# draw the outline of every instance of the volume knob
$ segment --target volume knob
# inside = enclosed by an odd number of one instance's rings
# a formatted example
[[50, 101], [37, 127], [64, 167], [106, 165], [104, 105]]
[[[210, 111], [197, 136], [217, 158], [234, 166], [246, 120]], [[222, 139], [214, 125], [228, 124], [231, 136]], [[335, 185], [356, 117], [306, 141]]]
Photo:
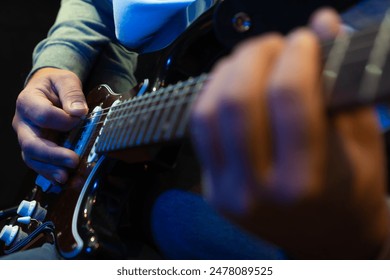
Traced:
[[17, 214], [23, 217], [29, 216], [39, 221], [43, 221], [45, 218], [47, 211], [46, 209], [40, 206], [39, 202], [35, 201], [36, 200], [29, 201], [23, 200], [20, 204], [17, 210]]
[[21, 230], [19, 226], [15, 225], [16, 226], [6, 225], [5, 225], [1, 231], [0, 234], [0, 239], [4, 241], [6, 246], [8, 246], [14, 242], [16, 243], [28, 236], [25, 232]]

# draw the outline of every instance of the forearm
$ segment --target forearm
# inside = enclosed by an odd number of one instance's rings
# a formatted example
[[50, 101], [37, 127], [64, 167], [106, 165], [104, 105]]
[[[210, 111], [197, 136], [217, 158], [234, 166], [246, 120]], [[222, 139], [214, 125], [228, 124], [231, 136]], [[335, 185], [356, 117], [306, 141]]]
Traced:
[[115, 35], [111, 1], [107, 0], [98, 1], [88, 0], [62, 0], [61, 6], [55, 22], [48, 32], [48, 36], [37, 45], [33, 53], [33, 66], [26, 80], [37, 70], [46, 67], [51, 67], [69, 70], [73, 72], [80, 78], [82, 82], [86, 81], [92, 68], [101, 52], [115, 48], [115, 55], [115, 57], [108, 58], [116, 61], [115, 66], [115, 71], [123, 73], [124, 79], [131, 80], [135, 62], [134, 55], [127, 52], [119, 47]]

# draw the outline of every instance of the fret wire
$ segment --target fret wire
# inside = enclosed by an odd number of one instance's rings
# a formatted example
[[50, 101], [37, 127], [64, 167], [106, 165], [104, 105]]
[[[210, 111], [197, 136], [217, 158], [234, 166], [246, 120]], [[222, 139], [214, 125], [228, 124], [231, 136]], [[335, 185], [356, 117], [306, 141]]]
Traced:
[[145, 144], [149, 143], [150, 140], [156, 123], [161, 112], [161, 106], [159, 102], [162, 101], [160, 100], [162, 99], [158, 100], [157, 104], [152, 106], [150, 110], [148, 110], [152, 112], [150, 121], [148, 127], [146, 131], [146, 134], [143, 141]]
[[206, 74], [201, 74], [203, 75], [199, 76], [193, 90], [194, 94], [190, 95], [189, 104], [183, 114], [183, 117], [179, 123], [178, 128], [176, 132], [176, 136], [178, 137], [182, 137], [185, 133], [188, 124], [188, 120], [192, 111], [192, 105], [195, 99], [205, 83], [210, 77], [210, 76]]
[[[139, 130], [140, 124], [139, 118], [143, 116], [145, 111], [145, 109], [147, 109], [147, 107], [145, 107], [147, 104], [147, 102], [143, 102], [142, 106], [140, 107], [138, 111], [134, 113], [135, 120], [134, 123], [135, 124], [131, 134], [129, 134], [128, 140], [126, 144], [131, 146], [134, 141], [135, 136], [137, 135]], [[168, 86], [167, 91], [171, 90], [170, 89]], [[148, 100], [150, 99], [146, 99], [144, 100]], [[164, 92], [163, 90], [162, 93]]]
[[143, 137], [149, 125], [155, 111], [154, 109], [153, 111], [154, 106], [155, 105], [153, 104], [158, 102], [158, 98], [159, 96], [157, 94], [152, 97], [154, 98], [150, 98], [148, 105], [144, 110], [144, 115], [143, 119], [145, 120], [142, 125], [140, 129], [140, 131], [136, 140], [136, 144], [139, 145], [141, 144]]
[[[117, 138], [117, 141], [114, 146], [117, 149], [121, 147], [121, 146], [125, 146], [125, 142], [126, 134], [128, 133], [129, 121], [129, 117], [132, 113], [137, 107], [137, 106], [139, 102], [140, 104], [141, 100], [138, 96], [135, 96], [127, 102], [125, 103], [123, 108], [122, 109], [124, 113], [122, 116], [123, 120], [123, 125], [120, 133]], [[115, 121], [117, 120], [112, 120]]]
[[114, 116], [116, 112], [117, 114], [118, 112], [118, 104], [115, 102], [114, 102], [107, 114], [105, 121], [104, 128], [102, 133], [101, 144], [104, 149], [106, 149], [107, 146], [112, 137], [111, 138], [113, 127], [112, 129], [112, 125], [110, 125], [110, 118]]
[[351, 36], [342, 35], [341, 36], [337, 36], [331, 49], [329, 53], [329, 59], [326, 61], [323, 72], [325, 91], [326, 98], [329, 102], [331, 97], [336, 80], [338, 76], [339, 71], [348, 48], [350, 46]]
[[[157, 113], [156, 116], [154, 116], [150, 125], [149, 132], [149, 138], [158, 118], [158, 113], [159, 113], [164, 109], [167, 108], [176, 108], [176, 104], [172, 103], [168, 105], [163, 105], [166, 103], [159, 103], [159, 104], [155, 106], [151, 106], [150, 108], [146, 108], [145, 107], [144, 112], [140, 111], [136, 113], [130, 113], [125, 116], [132, 115], [140, 115], [146, 112], [148, 112]], [[181, 103], [186, 104], [192, 103], [193, 100], [195, 96], [198, 92], [194, 91], [190, 91], [191, 95], [188, 95], [183, 98]], [[198, 90], [204, 81], [208, 78], [206, 74], [204, 74], [204, 76], [198, 78], [200, 79], [196, 80], [196, 83], [192, 82], [193, 83], [192, 87], [197, 89]], [[161, 96], [163, 101], [167, 101], [171, 96], [170, 94], [165, 94]], [[115, 119], [110, 119], [110, 121], [115, 121]], [[190, 108], [186, 108], [188, 112]], [[182, 127], [184, 122], [181, 122]], [[150, 97], [153, 94], [149, 94]], [[132, 106], [133, 110], [135, 106]], [[119, 104], [122, 105], [124, 104]], [[128, 123], [130, 122], [125, 122]], [[179, 126], [180, 128], [180, 123]]]
[[[171, 104], [169, 105], [164, 106], [166, 107], [161, 107], [161, 105], [155, 106], [155, 108], [151, 107], [147, 108], [144, 108], [143, 111], [140, 111], [135, 114], [131, 114], [133, 115], [137, 115], [138, 116], [146, 113], [149, 112], [161, 111], [161, 109], [168, 108], [175, 108], [176, 106], [175, 104]], [[184, 98], [182, 102], [185, 103], [189, 103], [190, 96], [187, 96], [187, 98]], [[112, 121], [119, 120], [119, 118], [115, 119], [113, 118], [109, 120]], [[124, 119], [126, 120], [126, 116]], [[120, 118], [123, 119], [123, 117]]]
[[[113, 132], [112, 134], [111, 132], [110, 137], [105, 148], [109, 150], [113, 148], [113, 144], [114, 146], [116, 143], [116, 137], [115, 139]], [[123, 121], [123, 117], [122, 120], [119, 120], [113, 116], [113, 117], [108, 120], [107, 125], [108, 126], [109, 126], [111, 130], [113, 126], [114, 127], [117, 126], [120, 121]], [[125, 112], [127, 112], [123, 110], [123, 107], [121, 107], [121, 113]]]
[[352, 36], [351, 39], [346, 55], [343, 61], [342, 62], [342, 66], [346, 66], [352, 64], [360, 63], [368, 58], [368, 54], [370, 50], [371, 50], [373, 46], [373, 42], [376, 34], [372, 32], [370, 35], [372, 37], [374, 36], [374, 38], [370, 38], [369, 37], [367, 41], [361, 42], [356, 42], [356, 36]]
[[159, 136], [164, 128], [166, 124], [167, 119], [170, 114], [172, 107], [175, 106], [175, 100], [178, 92], [177, 87], [173, 87], [171, 93], [169, 94], [169, 98], [166, 102], [164, 108], [162, 108], [162, 114], [160, 117], [156, 126], [156, 129], [153, 136], [153, 142], [157, 142]]
[[[105, 132], [105, 125], [108, 115], [109, 117], [109, 111], [108, 113], [107, 111], [106, 116], [102, 122], [103, 123], [102, 126], [101, 131], [99, 136], [99, 140], [97, 144], [97, 148], [95, 149], [99, 149], [99, 147], [101, 147], [105, 145], [105, 141], [107, 134]], [[100, 122], [97, 123], [100, 124]]]
[[[355, 36], [352, 36], [345, 54], [340, 59], [336, 54], [335, 59], [339, 59], [340, 65], [336, 75], [333, 81], [334, 83], [332, 86], [331, 91], [326, 92], [328, 95], [327, 105], [331, 108], [335, 109], [352, 101], [354, 104], [358, 104], [356, 94], [359, 90], [359, 86], [357, 81], [362, 81], [364, 66], [368, 59], [369, 51], [372, 47], [372, 43], [375, 37], [375, 33], [371, 33], [369, 38], [370, 44], [364, 44], [366, 49], [358, 48], [359, 50], [352, 53], [350, 50], [357, 44]], [[324, 80], [326, 86], [327, 80]]]
[[[144, 137], [143, 137], [145, 133], [150, 126], [155, 113], [158, 114], [158, 112], [156, 109], [157, 103], [158, 105], [161, 100], [161, 96], [163, 95], [156, 95], [156, 96], [150, 100], [149, 105], [148, 107], [144, 108], [144, 112], [142, 112], [144, 116], [144, 121], [146, 118], [146, 124], [143, 120], [143, 124], [137, 137], [135, 140], [137, 145], [140, 145]], [[165, 90], [161, 92], [165, 94]]]
[[[108, 147], [114, 147], [117, 142], [118, 142], [118, 138], [122, 131], [123, 131], [122, 128], [124, 124], [124, 118], [125, 110], [122, 110], [122, 108], [118, 109], [118, 113], [116, 117], [114, 115], [113, 118], [116, 119], [120, 118], [122, 119], [114, 122], [113, 123], [111, 118], [110, 120], [110, 125], [114, 127], [114, 131], [113, 132], [110, 136], [110, 141], [109, 139]], [[120, 102], [117, 106], [118, 107], [120, 106]]]
[[[144, 123], [141, 128], [140, 126], [139, 132], [135, 140], [135, 142], [138, 146], [139, 145], [141, 144], [148, 126], [150, 125], [151, 119], [155, 110], [154, 111], [154, 107], [150, 106], [146, 109], [144, 113], [145, 117], [144, 119], [145, 119]], [[180, 82], [177, 85], [178, 90], [182, 91], [182, 88], [184, 88], [184, 84], [186, 83]]]
[[134, 104], [128, 109], [125, 115], [125, 126], [123, 130], [123, 135], [121, 143], [119, 143], [118, 148], [121, 147], [126, 147], [128, 142], [128, 140], [131, 134], [134, 129], [134, 125], [136, 124], [136, 120], [138, 112], [144, 103], [148, 100], [149, 96], [145, 96], [143, 95], [138, 97]]
[[[120, 139], [123, 141], [124, 135], [125, 137], [126, 129], [125, 129], [128, 125], [128, 121], [129, 111], [134, 110], [137, 106], [137, 105], [140, 101], [141, 100], [137, 97], [133, 97], [133, 98], [128, 100], [124, 102], [123, 103], [121, 107], [122, 112], [124, 112], [121, 117], [124, 125], [123, 125], [120, 133], [118, 137], [116, 137], [115, 142], [114, 142], [112, 147], [117, 147], [121, 142], [117, 140]], [[116, 119], [111, 119], [111, 124], [118, 122], [120, 121]]]
[[[187, 95], [186, 97], [182, 99], [181, 104], [190, 104], [193, 99], [193, 95], [191, 94], [192, 95]], [[158, 108], [153, 110], [146, 110], [153, 113], [157, 112], [157, 113], [162, 111], [162, 108], [167, 108], [167, 106], [161, 106], [161, 104], [159, 104]], [[130, 145], [127, 142], [125, 146], [121, 146], [118, 148], [114, 147], [113, 149], [125, 148], [129, 148], [136, 145]], [[105, 147], [104, 149], [100, 149], [98, 150], [104, 151], [108, 151], [113, 148], [109, 148]], [[172, 104], [168, 107], [171, 108], [176, 108], [176, 104]], [[140, 113], [139, 111], [138, 115], [142, 115], [141, 111]], [[145, 144], [148, 142], [146, 141], [142, 142]]]
[[123, 118], [123, 126], [119, 135], [118, 138], [116, 145], [117, 148], [121, 147], [123, 145], [124, 147], [124, 141], [127, 131], [127, 129], [126, 129], [128, 125], [127, 118], [129, 115], [130, 114], [129, 111], [133, 110], [137, 101], [139, 101], [132, 98], [126, 102], [122, 108], [123, 113], [121, 117]]
[[176, 100], [176, 105], [174, 109], [169, 122], [170, 124], [166, 131], [164, 136], [162, 137], [166, 140], [170, 140], [174, 133], [176, 126], [177, 128], [178, 117], [181, 115], [179, 114], [184, 108], [183, 108], [185, 104], [188, 104], [188, 96], [190, 96], [195, 92], [191, 91], [191, 86], [186, 86], [184, 90], [180, 93], [178, 100]]
[[[118, 110], [127, 110], [127, 106], [129, 105], [133, 105], [134, 102], [146, 98], [151, 98], [152, 95], [157, 94], [164, 93], [164, 92], [166, 88], [161, 88], [156, 91], [151, 92], [147, 92], [143, 95], [141, 96], [137, 96], [133, 98], [126, 100], [124, 100], [119, 104], [115, 106], [118, 106]], [[101, 114], [103, 116], [108, 114], [110, 110], [113, 106], [112, 107], [108, 107], [103, 109], [102, 112], [105, 112]], [[91, 117], [86, 117], [89, 118]]]
[[187, 84], [183, 83], [182, 82], [182, 86], [183, 90], [179, 91], [177, 91], [174, 95], [172, 99], [172, 103], [175, 105], [171, 107], [173, 108], [168, 110], [167, 111], [167, 112], [164, 123], [163, 129], [161, 129], [161, 137], [166, 140], [170, 139], [166, 137], [166, 133], [170, 134], [169, 133], [169, 132], [173, 127], [175, 124], [175, 110], [176, 112], [180, 108], [181, 104], [181, 100], [185, 99], [186, 95], [190, 90], [191, 86], [187, 86], [190, 85], [193, 81], [193, 79], [187, 81]]
[[362, 100], [366, 101], [370, 101], [375, 98], [385, 62], [389, 52], [390, 34], [390, 10], [388, 10], [385, 17], [380, 26], [377, 37], [375, 38], [374, 45], [372, 50], [367, 64], [365, 70], [364, 76], [361, 82], [361, 86], [358, 95]]
[[[169, 91], [168, 92], [162, 95], [162, 97], [157, 103], [154, 107], [155, 114], [154, 115], [151, 121], [146, 135], [144, 141], [144, 143], [149, 143], [153, 134], [153, 132], [155, 128], [159, 118], [159, 116], [162, 111], [165, 107], [166, 102], [169, 100], [170, 96]], [[172, 88], [173, 87], [169, 88], [172, 89]]]
[[164, 99], [163, 98], [162, 102], [158, 103], [152, 108], [150, 109], [155, 111], [154, 115], [151, 121], [150, 122], [148, 129], [146, 130], [146, 134], [144, 138], [144, 143], [149, 143], [152, 139], [154, 131], [158, 128], [158, 123], [161, 118], [160, 116], [162, 112], [165, 108], [167, 108], [168, 101], [170, 100], [170, 94], [165, 94]]
[[[359, 42], [360, 42], [364, 43], [368, 41], [366, 37], [368, 37], [376, 34], [378, 30], [379, 25], [375, 24], [367, 27], [364, 29], [356, 32], [339, 34], [341, 35], [338, 36], [349, 36], [359, 40]], [[334, 45], [335, 40], [334, 39], [332, 40], [327, 40], [321, 43], [321, 48], [324, 49], [328, 48], [332, 48]], [[351, 47], [351, 51], [359, 50], [359, 49], [358, 45], [355, 45]]]
[[[161, 105], [158, 105], [158, 108], [156, 105], [153, 109], [153, 106], [148, 108], [144, 108], [143, 111], [137, 112], [136, 114], [132, 114], [138, 116], [144, 114], [148, 112], [154, 112], [165, 108], [166, 107], [161, 107]], [[183, 100], [184, 103], [188, 103], [190, 99], [188, 95], [186, 99], [185, 97]], [[168, 108], [172, 108], [176, 107], [175, 104], [168, 105], [165, 106]], [[119, 119], [120, 118], [115, 119], [113, 118], [109, 120], [112, 121], [114, 121]], [[121, 117], [122, 120], [124, 118], [126, 121], [126, 117]]]
[[[102, 133], [103, 139], [103, 144], [100, 145], [102, 150], [106, 150], [108, 148], [109, 144], [109, 143], [112, 139], [111, 134], [110, 132], [114, 122], [114, 120], [116, 120], [117, 119], [113, 117], [111, 113], [110, 113], [113, 108], [114, 107], [111, 107], [110, 111], [108, 111], [106, 119]], [[119, 104], [115, 106], [119, 110], [122, 112], [123, 112], [123, 103]]]

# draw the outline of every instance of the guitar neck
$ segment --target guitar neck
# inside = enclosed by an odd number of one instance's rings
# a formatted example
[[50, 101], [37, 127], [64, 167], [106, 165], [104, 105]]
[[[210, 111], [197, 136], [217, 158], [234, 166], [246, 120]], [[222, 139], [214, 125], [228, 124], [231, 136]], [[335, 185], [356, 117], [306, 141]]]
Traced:
[[326, 98], [329, 110], [336, 110], [376, 103], [389, 102], [390, 82], [389, 76], [390, 72], [389, 54], [390, 46], [390, 13], [388, 12], [382, 21], [381, 24], [369, 27], [362, 31], [338, 36], [334, 41], [328, 43], [323, 46], [324, 60], [325, 61], [323, 75]]
[[187, 125], [190, 114], [192, 103], [208, 78], [208, 74], [206, 74], [160, 89], [151, 93], [136, 97], [113, 106], [108, 113], [102, 132], [96, 147], [96, 153], [109, 152], [144, 145], [171, 141], [185, 137], [187, 130]]
[[[324, 58], [323, 79], [326, 105], [329, 111], [345, 110], [346, 108], [366, 105], [388, 101], [390, 89], [390, 78], [386, 78], [390, 72], [389, 54], [390, 44], [390, 19], [387, 15], [380, 25], [374, 26], [360, 32], [341, 35], [334, 40], [322, 45]], [[123, 102], [110, 108], [102, 132], [96, 147], [96, 153], [105, 153], [144, 145], [171, 141], [185, 137], [192, 103], [208, 78], [207, 73], [198, 77], [193, 78]]]

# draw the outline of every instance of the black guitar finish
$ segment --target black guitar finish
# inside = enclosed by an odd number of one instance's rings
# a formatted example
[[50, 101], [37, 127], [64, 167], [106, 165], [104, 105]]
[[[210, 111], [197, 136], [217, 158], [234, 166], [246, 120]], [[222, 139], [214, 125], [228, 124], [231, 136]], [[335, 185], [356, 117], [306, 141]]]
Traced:
[[313, 1], [309, 0], [283, 0], [261, 1], [247, 1], [225, 0], [221, 5], [217, 6], [214, 20], [216, 32], [215, 33], [219, 40], [226, 48], [231, 48], [239, 42], [249, 37], [261, 34], [265, 32], [275, 31], [283, 34], [287, 33], [297, 26], [302, 26], [306, 25], [313, 11], [321, 7], [326, 6], [334, 7], [337, 11], [342, 11], [358, 1], [339, 1], [317, 0]]

